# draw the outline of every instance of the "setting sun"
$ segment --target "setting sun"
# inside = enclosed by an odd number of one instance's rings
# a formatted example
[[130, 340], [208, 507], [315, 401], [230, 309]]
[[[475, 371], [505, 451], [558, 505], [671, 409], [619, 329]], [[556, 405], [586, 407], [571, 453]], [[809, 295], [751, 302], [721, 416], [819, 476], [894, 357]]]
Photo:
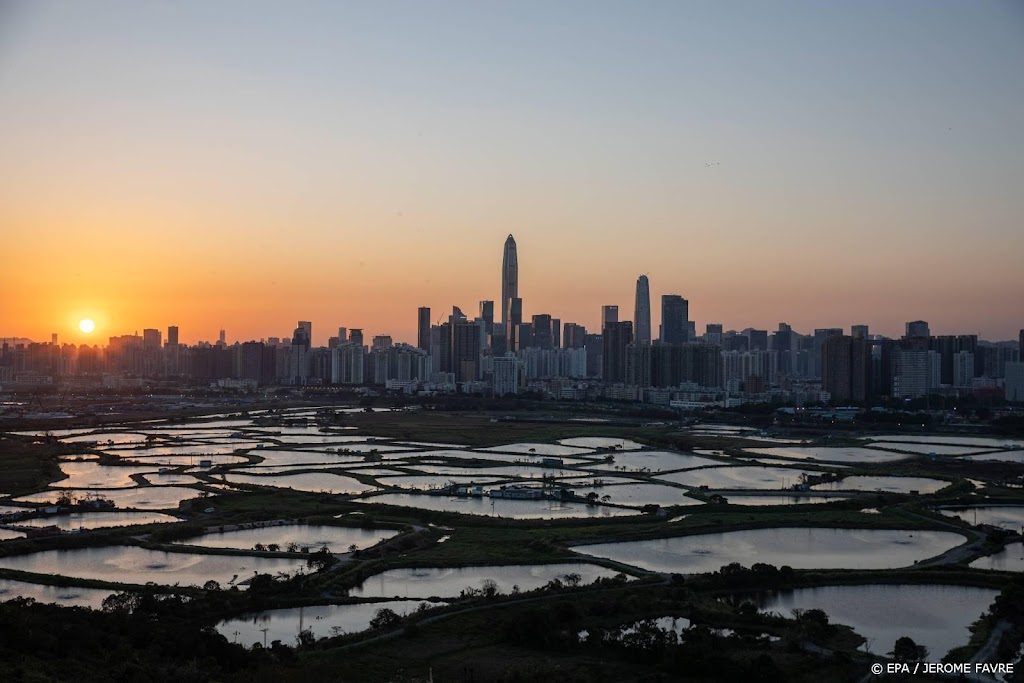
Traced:
[[89, 319], [82, 319], [79, 324], [79, 329], [84, 333], [88, 334], [93, 332], [95, 328], [95, 324], [93, 320]]

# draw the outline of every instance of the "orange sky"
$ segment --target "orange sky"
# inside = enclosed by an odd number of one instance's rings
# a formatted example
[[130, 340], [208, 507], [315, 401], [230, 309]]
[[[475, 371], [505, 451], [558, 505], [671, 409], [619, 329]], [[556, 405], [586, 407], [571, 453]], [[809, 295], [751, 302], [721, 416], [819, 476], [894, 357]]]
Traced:
[[1023, 90], [1005, 87], [1024, 71], [1024, 46], [1006, 4], [908, 2], [892, 8], [807, 4], [796, 14], [749, 2], [744, 13], [727, 12], [717, 3], [652, 6], [644, 13], [590, 4], [410, 7], [401, 16], [341, 3], [310, 3], [302, 13], [268, 2], [243, 17], [219, 5], [32, 3], [0, 11], [0, 335], [87, 342], [76, 330], [80, 318], [96, 319], [95, 340], [176, 323], [183, 341], [214, 340], [223, 326], [230, 341], [289, 335], [298, 320], [312, 320], [318, 345], [340, 325], [414, 341], [417, 306], [429, 305], [438, 319], [455, 304], [471, 315], [480, 299], [499, 299], [502, 243], [510, 231], [518, 241], [524, 314], [545, 313], [595, 329], [601, 304], [619, 304], [622, 319], [632, 318], [634, 282], [641, 272], [650, 276], [654, 334], [663, 292], [687, 296], [699, 331], [708, 322], [773, 329], [783, 320], [799, 331], [867, 323], [873, 331], [898, 337], [906, 320], [926, 319], [935, 333], [976, 333], [989, 340], [1015, 338], [1024, 321]]

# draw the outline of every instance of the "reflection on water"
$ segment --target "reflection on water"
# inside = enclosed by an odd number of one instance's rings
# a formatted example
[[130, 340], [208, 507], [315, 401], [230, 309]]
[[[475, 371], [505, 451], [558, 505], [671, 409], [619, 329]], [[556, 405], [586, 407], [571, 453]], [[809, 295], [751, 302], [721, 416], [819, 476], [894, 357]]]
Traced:
[[424, 605], [430, 607], [438, 604], [416, 600], [396, 600], [344, 605], [325, 605], [297, 608], [271, 610], [221, 622], [216, 626], [217, 630], [231, 642], [236, 642], [248, 647], [257, 642], [262, 645], [265, 638], [268, 645], [277, 639], [287, 645], [295, 645], [299, 630], [310, 630], [316, 638], [355, 633], [368, 629], [378, 610], [388, 609], [403, 617]]
[[485, 587], [485, 582], [493, 581], [500, 592], [509, 594], [515, 585], [523, 592], [544, 586], [555, 579], [565, 582], [568, 575], [577, 575], [579, 585], [591, 584], [599, 577], [611, 578], [619, 573], [598, 565], [582, 563], [564, 563], [562, 564], [491, 566], [451, 568], [406, 568], [389, 570], [367, 578], [362, 585], [350, 590], [350, 596], [365, 598], [413, 597], [420, 598], [455, 598], [468, 588], [479, 590]]
[[0, 567], [28, 572], [134, 584], [144, 584], [151, 581], [161, 585], [202, 585], [209, 580], [216, 580], [224, 586], [250, 579], [255, 573], [274, 574], [281, 572], [292, 573], [305, 568], [305, 561], [300, 559], [214, 555], [157, 551], [131, 546], [106, 546], [102, 547], [42, 551], [30, 554], [0, 558]]
[[358, 499], [352, 502], [372, 504], [376, 503], [429, 510], [453, 512], [462, 514], [487, 515], [520, 519], [594, 517], [606, 517], [639, 514], [639, 510], [614, 508], [600, 505], [589, 505], [582, 503], [565, 503], [549, 500], [527, 500], [475, 498], [395, 493], [374, 496]]
[[984, 613], [1000, 591], [994, 589], [960, 586], [938, 585], [873, 585], [829, 586], [782, 591], [755, 596], [760, 609], [790, 617], [793, 609], [822, 609], [828, 614], [831, 622], [848, 625], [868, 640], [867, 646], [874, 654], [884, 654], [891, 651], [897, 639], [906, 635], [929, 649], [928, 661], [938, 661], [952, 648], [967, 644], [970, 638], [968, 627]]
[[390, 529], [365, 529], [352, 527], [321, 525], [291, 524], [287, 525], [273, 525], [248, 529], [209, 533], [179, 541], [183, 544], [213, 548], [251, 549], [257, 544], [267, 545], [276, 543], [283, 550], [294, 544], [300, 549], [306, 547], [313, 553], [325, 545], [334, 553], [348, 552], [349, 547], [354, 545], [359, 549], [370, 547], [383, 540], [396, 536], [400, 532]]
[[102, 605], [102, 601], [113, 592], [106, 589], [95, 589], [65, 586], [53, 586], [12, 580], [0, 579], [0, 602], [17, 598], [30, 598], [42, 603], [84, 607], [99, 609]]
[[1024, 542], [1017, 542], [1015, 543], [1007, 544], [1005, 548], [998, 553], [977, 559], [968, 566], [973, 568], [1003, 571], [1020, 572], [1024, 571]]
[[640, 541], [577, 546], [572, 549], [582, 553], [610, 559], [654, 571], [680, 573], [700, 573], [716, 571], [723, 566], [735, 562], [748, 567], [755, 563], [765, 563], [780, 566], [788, 565], [796, 569], [878, 569], [904, 567], [940, 554], [964, 542], [964, 537], [950, 532], [889, 530], [807, 528], [776, 528], [735, 531]]

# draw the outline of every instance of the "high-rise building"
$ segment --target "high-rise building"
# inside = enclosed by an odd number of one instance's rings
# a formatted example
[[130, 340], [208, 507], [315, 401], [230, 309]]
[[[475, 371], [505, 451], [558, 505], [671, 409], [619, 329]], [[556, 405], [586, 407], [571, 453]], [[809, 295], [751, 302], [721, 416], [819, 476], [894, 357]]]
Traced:
[[805, 370], [805, 375], [814, 378], [822, 378], [822, 349], [826, 339], [833, 336], [843, 336], [843, 328], [819, 328], [814, 330], [813, 338], [810, 340], [811, 346], [811, 354], [808, 359], [810, 361]]
[[393, 344], [393, 339], [388, 335], [378, 335], [373, 337], [371, 345], [371, 350], [376, 351], [382, 351], [391, 348]]
[[167, 333], [167, 344], [173, 347], [178, 345], [179, 341], [179, 330], [178, 326], [169, 326]]
[[641, 275], [637, 280], [636, 284], [634, 318], [635, 330], [635, 342], [639, 344], [651, 343], [651, 326], [649, 282], [646, 275]]
[[551, 322], [552, 338], [554, 348], [560, 348], [563, 346], [562, 333], [562, 326], [560, 318], [552, 318]]
[[620, 383], [625, 381], [626, 375], [626, 364], [627, 348], [633, 341], [633, 323], [630, 321], [609, 323], [603, 330], [603, 378], [606, 383]]
[[611, 323], [615, 323], [619, 322], [619, 314], [617, 305], [603, 305], [601, 311], [601, 325], [602, 331], [605, 326]]
[[688, 301], [679, 295], [671, 294], [662, 295], [661, 303], [661, 330], [660, 337], [661, 341], [672, 344], [684, 343], [689, 341], [688, 332]]
[[[927, 338], [927, 348], [939, 353], [941, 358], [940, 383], [948, 385], [956, 385], [955, 376], [956, 355], [963, 351], [971, 354], [972, 362], [982, 361], [978, 364], [971, 367], [971, 377], [980, 376], [984, 369], [984, 360], [980, 355], [975, 360], [975, 353], [978, 349], [978, 340], [977, 335], [942, 335]], [[956, 386], [969, 386], [969, 383]], [[924, 340], [923, 336], [916, 338]]]
[[[522, 323], [522, 299], [517, 297], [513, 297], [507, 302], [508, 306], [507, 309], [503, 314], [503, 319], [506, 330], [506, 343], [509, 350], [518, 350], [523, 340], [519, 338], [518, 333], [519, 327]], [[528, 344], [530, 340], [526, 340]]]
[[1023, 363], [1024, 361], [1024, 329], [1019, 330], [1019, 352], [1018, 356]]
[[823, 388], [830, 393], [832, 402], [836, 403], [853, 401], [862, 402], [866, 399], [868, 384], [869, 357], [867, 341], [862, 337], [856, 337], [841, 335], [829, 335], [824, 338], [820, 350]]
[[493, 333], [494, 311], [494, 301], [488, 300], [479, 301], [479, 318], [483, 320], [485, 327], [485, 331], [487, 335], [491, 335]]
[[772, 350], [778, 355], [777, 367], [779, 372], [783, 374], [790, 374], [793, 369], [793, 334], [791, 326], [785, 323], [779, 323], [778, 329], [772, 336]]
[[522, 362], [512, 354], [504, 356], [493, 358], [493, 389], [495, 397], [518, 393], [522, 386]]
[[219, 332], [217, 345], [223, 348], [226, 344], [226, 332], [223, 328]]
[[532, 342], [530, 346], [543, 349], [550, 349], [554, 348], [552, 324], [552, 319], [550, 315], [546, 314], [533, 315], [532, 322]]
[[452, 361], [452, 370], [455, 374], [457, 382], [470, 382], [477, 381], [480, 376], [479, 372], [481, 348], [480, 340], [481, 336], [479, 326], [477, 322], [463, 320], [452, 323], [451, 331], [452, 347], [451, 355]]
[[760, 330], [749, 328], [745, 332], [748, 339], [748, 350], [753, 351], [768, 351], [768, 334], [767, 330]]
[[157, 329], [148, 328], [143, 330], [143, 347], [148, 350], [159, 349], [161, 346], [161, 332]]
[[418, 331], [417, 346], [422, 349], [430, 351], [430, 336], [431, 320], [429, 307], [420, 307], [418, 310]]
[[339, 344], [345, 343], [349, 341], [348, 336], [348, 329], [345, 327], [338, 327], [338, 336]]
[[583, 326], [573, 323], [566, 323], [563, 328], [563, 342], [562, 346], [565, 348], [584, 348], [585, 344], [586, 330]]
[[956, 387], [970, 387], [975, 374], [975, 354], [969, 351], [964, 350], [954, 353], [952, 359], [952, 373], [953, 375], [951, 384]]
[[506, 323], [506, 332], [509, 326], [507, 326], [511, 300], [519, 297], [518, 282], [518, 270], [517, 247], [513, 236], [509, 234], [504, 245], [502, 265], [502, 290], [501, 307], [502, 323]]
[[354, 328], [349, 331], [349, 341], [356, 344], [361, 347], [364, 346], [363, 330], [360, 328]]
[[853, 325], [851, 328], [851, 336], [855, 338], [860, 338], [867, 339], [869, 336], [869, 325]]
[[906, 326], [905, 337], [909, 338], [920, 337], [930, 337], [930, 331], [927, 321], [917, 321], [906, 322]]
[[705, 343], [721, 346], [723, 345], [723, 325], [708, 323], [706, 326], [706, 331], [704, 337]]
[[[1016, 402], [1024, 402], [1024, 362], [1009, 362], [1004, 367], [1006, 400]], [[1022, 337], [1024, 337], [1024, 331], [1022, 331]]]

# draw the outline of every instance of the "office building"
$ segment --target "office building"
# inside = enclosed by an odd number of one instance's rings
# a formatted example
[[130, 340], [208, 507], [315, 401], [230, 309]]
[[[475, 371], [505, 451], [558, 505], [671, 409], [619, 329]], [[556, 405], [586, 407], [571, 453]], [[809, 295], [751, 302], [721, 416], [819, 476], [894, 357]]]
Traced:
[[651, 343], [651, 322], [649, 281], [646, 275], [640, 275], [636, 283], [634, 316], [635, 334], [635, 342], [639, 344]]
[[417, 346], [421, 349], [429, 351], [430, 345], [430, 337], [431, 319], [429, 307], [420, 307], [418, 310], [418, 325]]
[[679, 295], [667, 294], [661, 297], [661, 323], [660, 338], [662, 342], [673, 344], [680, 344], [690, 341], [689, 334], [688, 301]]
[[603, 305], [601, 311], [601, 325], [602, 331], [605, 326], [611, 323], [615, 323], [619, 322], [619, 314], [617, 305]]
[[506, 331], [508, 331], [508, 317], [510, 310], [511, 300], [519, 297], [518, 280], [518, 264], [516, 243], [513, 236], [509, 234], [504, 245], [502, 265], [502, 290], [501, 307], [502, 323], [506, 325]]
[[485, 332], [488, 336], [493, 334], [494, 312], [494, 301], [488, 300], [479, 301], [479, 318], [483, 320]]
[[930, 331], [927, 321], [917, 321], [906, 322], [905, 338], [923, 337], [930, 337]]
[[603, 361], [602, 375], [605, 383], [615, 383], [624, 382], [626, 378], [626, 364], [627, 348], [633, 341], [633, 323], [630, 321], [609, 323], [603, 330]]

